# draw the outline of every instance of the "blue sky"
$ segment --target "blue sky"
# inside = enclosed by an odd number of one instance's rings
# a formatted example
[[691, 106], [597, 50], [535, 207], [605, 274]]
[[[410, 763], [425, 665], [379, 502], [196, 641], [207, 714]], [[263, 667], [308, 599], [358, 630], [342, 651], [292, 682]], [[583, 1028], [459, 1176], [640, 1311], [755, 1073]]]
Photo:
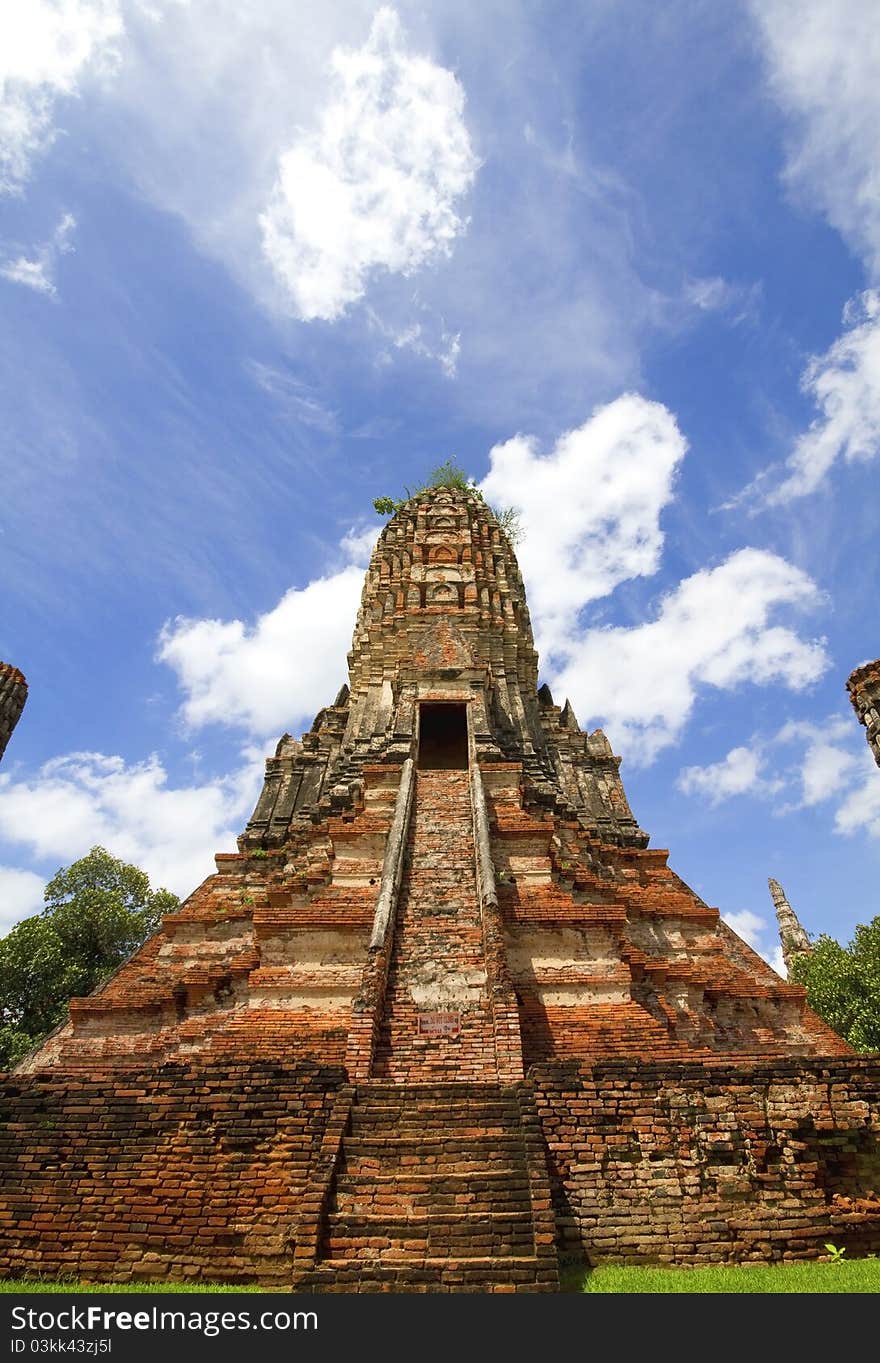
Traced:
[[880, 653], [875, 598], [880, 552], [876, 521], [880, 438], [880, 30], [865, 0], [501, 4], [197, 0], [30, 0], [0, 13], [0, 657], [25, 671], [31, 696], [0, 769], [0, 930], [39, 908], [46, 878], [99, 842], [184, 896], [212, 869], [214, 850], [232, 850], [280, 732], [300, 732], [341, 685], [364, 566], [381, 524], [370, 505], [455, 458], [497, 503], [518, 507], [526, 534], [519, 548], [543, 670], [558, 702], [569, 696], [583, 728], [605, 727], [619, 753], [633, 811], [685, 880], [772, 960], [776, 936], [766, 878], [779, 879], [809, 932], [845, 939], [873, 914], [880, 857], [880, 779], [844, 690], [850, 669]]

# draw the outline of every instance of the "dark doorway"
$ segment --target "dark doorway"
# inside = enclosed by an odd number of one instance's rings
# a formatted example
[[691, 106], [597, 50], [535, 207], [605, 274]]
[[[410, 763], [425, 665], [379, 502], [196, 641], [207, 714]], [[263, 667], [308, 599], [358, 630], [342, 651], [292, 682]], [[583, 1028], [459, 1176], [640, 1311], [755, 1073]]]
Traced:
[[420, 732], [418, 766], [422, 769], [468, 769], [467, 708], [464, 703], [421, 703], [420, 708]]

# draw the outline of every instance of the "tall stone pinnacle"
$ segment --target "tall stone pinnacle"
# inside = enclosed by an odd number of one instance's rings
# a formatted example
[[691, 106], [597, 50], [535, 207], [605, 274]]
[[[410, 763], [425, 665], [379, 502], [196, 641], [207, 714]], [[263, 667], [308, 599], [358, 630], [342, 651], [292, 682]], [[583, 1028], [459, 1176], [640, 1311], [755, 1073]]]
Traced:
[[768, 881], [769, 890], [775, 906], [784, 963], [788, 972], [796, 957], [810, 952], [812, 948], [809, 938], [791, 906], [780, 884], [771, 877]]
[[27, 685], [23, 675], [16, 667], [0, 661], [0, 759], [2, 757], [10, 737], [20, 717], [27, 698]]
[[880, 660], [875, 660], [856, 668], [851, 674], [846, 683], [851, 702], [861, 723], [865, 726], [867, 741], [876, 761], [880, 766]]

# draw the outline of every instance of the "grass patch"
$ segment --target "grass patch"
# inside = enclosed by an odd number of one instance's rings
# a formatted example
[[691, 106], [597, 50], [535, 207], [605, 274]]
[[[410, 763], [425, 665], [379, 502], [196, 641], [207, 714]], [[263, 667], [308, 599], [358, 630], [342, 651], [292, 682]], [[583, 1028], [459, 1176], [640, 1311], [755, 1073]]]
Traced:
[[[650, 1266], [608, 1266], [591, 1269], [578, 1265], [561, 1268], [562, 1292], [615, 1294], [700, 1293], [804, 1293], [880, 1293], [880, 1258], [833, 1262], [794, 1262], [781, 1264], [729, 1265], [695, 1268], [674, 1268]], [[37, 1279], [0, 1280], [0, 1293], [90, 1293], [155, 1294], [258, 1293], [269, 1290], [256, 1285], [154, 1282], [88, 1284], [72, 1279]]]
[[713, 1267], [685, 1268], [610, 1266], [586, 1269], [581, 1265], [562, 1269], [562, 1290], [568, 1292], [595, 1293], [811, 1293], [880, 1293], [880, 1258], [832, 1262], [790, 1262], [781, 1264], [727, 1265]]

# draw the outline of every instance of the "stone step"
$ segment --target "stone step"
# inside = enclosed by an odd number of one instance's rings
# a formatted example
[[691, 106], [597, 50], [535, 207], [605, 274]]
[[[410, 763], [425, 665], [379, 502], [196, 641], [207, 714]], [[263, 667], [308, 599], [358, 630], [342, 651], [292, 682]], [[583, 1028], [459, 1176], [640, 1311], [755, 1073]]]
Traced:
[[346, 1260], [320, 1263], [296, 1285], [296, 1290], [352, 1292], [432, 1292], [436, 1291], [489, 1292], [554, 1292], [560, 1289], [555, 1264], [532, 1255], [512, 1256], [502, 1258], [473, 1256], [469, 1258], [417, 1256], [392, 1264], [387, 1262], [357, 1266]]
[[518, 1106], [515, 1101], [453, 1102], [400, 1102], [390, 1098], [386, 1100], [376, 1099], [355, 1103], [351, 1110], [352, 1120], [360, 1125], [374, 1122], [386, 1129], [401, 1121], [424, 1129], [457, 1127], [461, 1124], [471, 1127], [502, 1123], [514, 1127], [518, 1125], [520, 1119]]
[[373, 1078], [359, 1082], [357, 1088], [357, 1100], [359, 1104], [378, 1099], [392, 1098], [396, 1101], [416, 1102], [421, 1106], [454, 1104], [470, 1106], [488, 1101], [517, 1101], [517, 1086], [493, 1081], [481, 1083], [451, 1080], [441, 1083], [419, 1082], [403, 1085]]
[[428, 1141], [419, 1136], [399, 1139], [372, 1137], [346, 1137], [343, 1148], [346, 1172], [352, 1176], [364, 1177], [379, 1173], [446, 1172], [457, 1172], [467, 1175], [482, 1175], [490, 1165], [504, 1164], [506, 1168], [520, 1168], [524, 1155], [521, 1137], [494, 1137], [482, 1147], [472, 1138]]
[[453, 1171], [415, 1172], [409, 1175], [378, 1173], [371, 1175], [367, 1183], [363, 1175], [350, 1172], [344, 1164], [336, 1178], [336, 1192], [346, 1192], [351, 1189], [367, 1187], [386, 1191], [391, 1190], [407, 1196], [436, 1195], [441, 1196], [467, 1192], [503, 1196], [509, 1193], [518, 1194], [529, 1189], [528, 1175], [524, 1164], [522, 1169], [503, 1168], [486, 1168], [476, 1175]]
[[496, 1213], [471, 1214], [446, 1212], [422, 1216], [354, 1215], [328, 1214], [321, 1240], [323, 1259], [333, 1259], [367, 1255], [372, 1259], [394, 1260], [417, 1256], [469, 1258], [476, 1257], [504, 1258], [510, 1255], [526, 1255], [534, 1252], [534, 1233], [531, 1212], [505, 1211]]
[[395, 1137], [400, 1140], [444, 1141], [452, 1137], [460, 1141], [475, 1141], [482, 1146], [506, 1137], [518, 1137], [517, 1124], [505, 1114], [494, 1121], [472, 1115], [453, 1123], [442, 1119], [429, 1122], [421, 1121], [416, 1117], [391, 1119], [390, 1123], [378, 1114], [360, 1114], [353, 1110], [351, 1117], [350, 1135], [346, 1139], [369, 1139], [372, 1134], [378, 1137], [391, 1127]]
[[420, 1190], [408, 1189], [406, 1180], [367, 1181], [361, 1176], [346, 1176], [339, 1178], [328, 1211], [328, 1216], [358, 1216], [408, 1218], [463, 1213], [471, 1217], [515, 1213], [531, 1217], [532, 1207], [527, 1180], [518, 1181], [506, 1188], [498, 1185], [478, 1188], [463, 1179], [458, 1190], [441, 1191], [444, 1180], [436, 1180], [440, 1187], [425, 1186]]

